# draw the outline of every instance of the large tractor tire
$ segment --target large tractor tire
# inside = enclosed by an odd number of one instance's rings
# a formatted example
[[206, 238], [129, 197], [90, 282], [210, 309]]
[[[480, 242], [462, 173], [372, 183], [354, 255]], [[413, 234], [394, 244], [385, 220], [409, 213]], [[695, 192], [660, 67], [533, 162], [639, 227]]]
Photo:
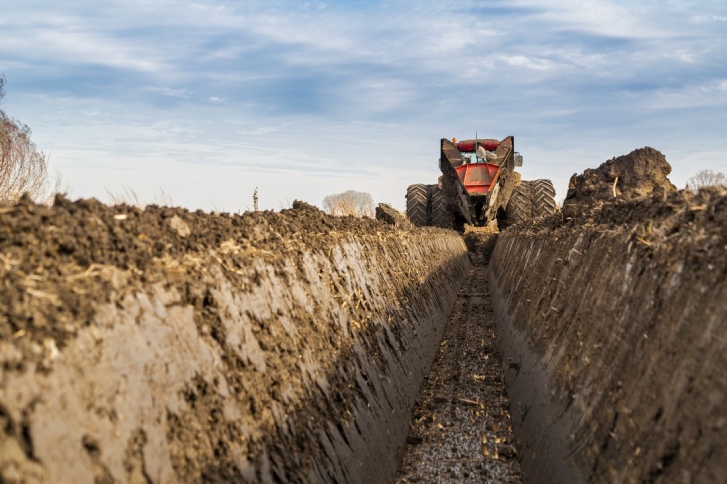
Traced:
[[556, 207], [554, 199], [555, 191], [552, 182], [546, 179], [541, 179], [532, 181], [522, 181], [513, 191], [506, 207], [505, 226], [512, 225], [524, 221], [551, 215], [556, 212]]
[[454, 213], [449, 210], [447, 199], [444, 194], [443, 190], [436, 185], [433, 185], [430, 192], [431, 214], [431, 221], [433, 226], [449, 229], [455, 229], [455, 218]]
[[532, 201], [532, 188], [529, 182], [523, 181], [514, 188], [507, 205], [506, 210], [506, 227], [524, 221], [533, 219]]
[[555, 192], [552, 182], [547, 179], [539, 179], [539, 180], [530, 181], [532, 194], [532, 201], [533, 217], [543, 217], [551, 215], [556, 212], [556, 206], [554, 198]]
[[416, 226], [427, 226], [430, 224], [429, 209], [429, 190], [426, 184], [416, 184], [408, 187], [406, 198], [406, 212], [410, 222]]

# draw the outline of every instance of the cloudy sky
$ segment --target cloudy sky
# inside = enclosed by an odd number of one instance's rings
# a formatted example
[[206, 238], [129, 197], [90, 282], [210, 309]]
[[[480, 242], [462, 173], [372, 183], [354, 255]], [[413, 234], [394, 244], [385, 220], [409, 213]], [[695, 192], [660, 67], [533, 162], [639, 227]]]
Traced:
[[562, 199], [570, 175], [647, 145], [662, 151], [673, 168], [671, 180], [680, 187], [701, 168], [727, 171], [727, 3], [723, 0], [487, 0], [419, 0], [259, 1], [95, 0], [19, 1], [0, 0], [0, 71], [7, 79], [4, 111], [33, 128], [33, 139], [64, 177], [73, 198], [94, 197], [104, 200], [128, 186], [147, 202], [162, 190], [178, 205], [193, 209], [235, 211], [251, 208], [253, 191], [259, 186], [260, 208], [280, 210], [297, 198], [320, 206], [323, 196], [355, 188], [402, 209], [407, 185], [436, 182], [440, 137], [516, 137], [516, 148], [524, 155], [523, 178], [552, 178]]

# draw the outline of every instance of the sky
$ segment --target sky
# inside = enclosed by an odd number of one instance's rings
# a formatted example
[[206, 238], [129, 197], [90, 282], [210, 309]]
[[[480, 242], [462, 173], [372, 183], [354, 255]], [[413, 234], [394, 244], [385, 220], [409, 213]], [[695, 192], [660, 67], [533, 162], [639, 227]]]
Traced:
[[663, 152], [672, 167], [671, 181], [679, 187], [702, 168], [727, 172], [727, 3], [723, 0], [506, 0], [416, 0], [264, 1], [91, 0], [19, 1], [0, 0], [0, 71], [7, 80], [3, 111], [31, 127], [36, 145], [50, 156], [51, 167], [60, 172], [72, 199], [93, 197], [108, 203], [110, 196], [131, 188], [142, 201], [152, 201], [163, 192], [175, 205], [208, 211], [236, 212], [251, 209], [256, 187], [261, 209], [287, 209], [296, 198], [321, 207], [324, 196], [352, 189], [370, 193], [374, 200], [404, 209], [406, 186], [415, 183], [437, 183], [440, 138], [515, 138], [516, 149], [524, 156], [523, 179], [552, 178], [559, 199], [564, 198], [570, 176], [646, 145]]

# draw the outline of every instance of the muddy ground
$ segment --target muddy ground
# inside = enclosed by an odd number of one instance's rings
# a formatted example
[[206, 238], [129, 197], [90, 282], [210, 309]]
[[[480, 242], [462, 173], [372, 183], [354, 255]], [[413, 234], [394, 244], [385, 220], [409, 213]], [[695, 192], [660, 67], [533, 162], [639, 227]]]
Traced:
[[411, 427], [396, 483], [425, 482], [522, 482], [509, 410], [510, 406], [505, 390], [504, 377], [487, 279], [487, 263], [497, 237], [497, 231], [470, 230], [465, 236], [473, 263], [473, 268], [460, 290], [432, 368], [424, 382], [412, 416]]
[[432, 229], [405, 230], [368, 219], [334, 218], [300, 202], [280, 213], [214, 214], [159, 207], [107, 207], [97, 202], [58, 199], [54, 207], [37, 206], [24, 199], [16, 206], [0, 208], [0, 478], [8, 482], [254, 482], [384, 481], [393, 479], [418, 387], [433, 359], [458, 290], [470, 266], [466, 248], [458, 234]]
[[649, 168], [635, 184], [647, 191], [629, 194], [613, 190], [618, 184], [613, 161], [581, 178], [574, 177], [575, 184], [601, 176], [601, 189], [570, 191], [574, 209], [541, 222], [512, 227], [500, 235], [491, 261], [490, 278], [495, 312], [504, 358], [517, 368], [506, 373], [513, 420], [523, 476], [528, 480], [559, 482], [722, 482], [727, 474], [727, 442], [724, 438], [727, 413], [723, 403], [727, 397], [727, 221], [727, 189], [706, 189], [697, 194], [675, 190], [663, 181], [665, 159], [656, 150], [642, 149], [624, 157]]
[[572, 178], [563, 211], [551, 218], [511, 227], [499, 235], [413, 228], [389, 207], [378, 207], [381, 220], [329, 217], [313, 207], [296, 202], [291, 210], [230, 216], [159, 207], [107, 207], [91, 199], [74, 202], [59, 198], [51, 209], [28, 202], [0, 208], [0, 482], [512, 482], [722, 482], [727, 474], [726, 414], [723, 403], [727, 395], [727, 190], [714, 188], [694, 193], [676, 191], [667, 178], [670, 168], [661, 152], [645, 147]]

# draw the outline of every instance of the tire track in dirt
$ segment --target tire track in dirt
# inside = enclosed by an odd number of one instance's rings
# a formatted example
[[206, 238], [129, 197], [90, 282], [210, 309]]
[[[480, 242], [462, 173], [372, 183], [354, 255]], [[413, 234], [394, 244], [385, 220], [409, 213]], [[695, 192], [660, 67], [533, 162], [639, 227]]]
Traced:
[[422, 385], [422, 390], [413, 413], [410, 431], [401, 461], [396, 482], [401, 484], [411, 482], [522, 482], [510, 420], [509, 405], [504, 385], [503, 372], [488, 285], [488, 270], [485, 249], [480, 243], [473, 261], [474, 267], [463, 284], [443, 337], [438, 355], [429, 374]]

